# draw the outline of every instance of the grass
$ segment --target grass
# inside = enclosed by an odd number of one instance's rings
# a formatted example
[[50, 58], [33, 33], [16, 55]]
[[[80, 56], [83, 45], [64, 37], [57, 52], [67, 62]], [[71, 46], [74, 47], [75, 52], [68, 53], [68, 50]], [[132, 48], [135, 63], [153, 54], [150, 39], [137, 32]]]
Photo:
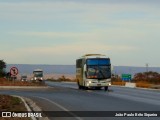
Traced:
[[116, 85], [125, 86], [125, 82], [123, 81], [115, 81], [110, 83], [113, 85]]
[[151, 88], [151, 84], [150, 84], [147, 82], [137, 82], [136, 85], [136, 87], [147, 88]]
[[[20, 98], [7, 95], [0, 95], [0, 113], [2, 110], [2, 112], [6, 111], [4, 112], [10, 112], [10, 111], [14, 112], [18, 112], [18, 111], [22, 112], [23, 111], [27, 111], [24, 104], [21, 100]], [[1, 116], [0, 120], [32, 120], [29, 118], [21, 118], [17, 117], [13, 118], [3, 118], [5, 117], [2, 118]]]
[[24, 105], [22, 101], [20, 101], [22, 100], [16, 97], [14, 97], [7, 95], [0, 95], [0, 110], [5, 111], [26, 111], [26, 108], [22, 106], [24, 106]]
[[0, 86], [44, 86], [45, 84], [40, 82], [36, 82], [24, 81], [19, 81], [15, 80], [15, 81], [8, 80], [4, 78], [0, 78]]
[[66, 78], [65, 76], [61, 76], [61, 77], [57, 79], [51, 78], [53, 79], [47, 79], [47, 81], [56, 82], [76, 82], [76, 79], [74, 79]]
[[[136, 82], [136, 87], [145, 88], [152, 88], [152, 84], [151, 84], [147, 82], [139, 81], [141, 82]], [[123, 81], [114, 81], [113, 83], [112, 81], [112, 85], [114, 85], [125, 86], [125, 82]]]

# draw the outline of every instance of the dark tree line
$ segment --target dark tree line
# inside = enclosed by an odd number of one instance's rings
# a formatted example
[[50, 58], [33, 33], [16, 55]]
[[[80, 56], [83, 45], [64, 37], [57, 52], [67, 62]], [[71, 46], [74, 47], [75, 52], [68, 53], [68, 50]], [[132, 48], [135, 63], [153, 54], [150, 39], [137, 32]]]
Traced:
[[[138, 82], [146, 82], [152, 84], [160, 84], [160, 74], [157, 72], [150, 71], [148, 72], [144, 72], [135, 74], [132, 80], [130, 81], [135, 82], [137, 83]], [[113, 81], [118, 82], [122, 82], [123, 81], [120, 76], [116, 75], [112, 75], [112, 82], [115, 82]]]
[[160, 74], [156, 72], [150, 71], [148, 72], [138, 73], [134, 75], [134, 81], [137, 82], [141, 81], [146, 82], [148, 82], [154, 84], [160, 84]]
[[4, 77], [6, 74], [5, 70], [6, 66], [6, 63], [2, 60], [0, 60], [0, 77]]

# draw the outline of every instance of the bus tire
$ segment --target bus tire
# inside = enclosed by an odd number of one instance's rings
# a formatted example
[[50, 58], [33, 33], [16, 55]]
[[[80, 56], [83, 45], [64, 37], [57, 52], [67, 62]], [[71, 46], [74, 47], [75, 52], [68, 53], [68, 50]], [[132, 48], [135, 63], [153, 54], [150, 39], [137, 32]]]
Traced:
[[88, 87], [84, 86], [84, 89], [87, 90], [88, 90]]
[[108, 91], [108, 86], [105, 86], [104, 89], [106, 91]]
[[82, 86], [80, 85], [78, 85], [79, 89], [82, 89]]
[[78, 81], [78, 88], [81, 89], [82, 89], [82, 87], [79, 83]]
[[102, 88], [100, 87], [95, 87], [96, 90], [100, 90]]

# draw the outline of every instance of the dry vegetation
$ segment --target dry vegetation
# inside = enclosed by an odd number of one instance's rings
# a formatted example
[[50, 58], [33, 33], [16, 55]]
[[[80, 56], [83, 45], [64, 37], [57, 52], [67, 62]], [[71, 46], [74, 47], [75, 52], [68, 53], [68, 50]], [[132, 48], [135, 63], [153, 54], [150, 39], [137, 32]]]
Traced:
[[[48, 81], [59, 82], [76, 82], [76, 79], [74, 79], [66, 78], [63, 74], [60, 78], [56, 79], [52, 78], [53, 79], [47, 79]], [[136, 87], [147, 88], [154, 88], [152, 86], [154, 85], [146, 81], [139, 81], [141, 80], [134, 82], [136, 83]], [[111, 84], [114, 85], [125, 86], [126, 82], [121, 80], [120, 78], [116, 79], [118, 78], [112, 78], [111, 82], [112, 80]]]
[[[154, 88], [152, 87], [153, 85], [152, 84], [145, 82], [141, 81], [143, 82], [136, 82], [136, 87], [147, 88]], [[125, 83], [127, 82], [121, 81], [115, 81], [110, 84], [114, 85], [125, 86]]]
[[[21, 100], [20, 98], [14, 97], [7, 95], [0, 95], [0, 112], [5, 112], [3, 111], [8, 112], [6, 111], [11, 112], [18, 112], [18, 111], [22, 112], [27, 111], [24, 104]], [[39, 83], [26, 82], [22, 81], [14, 81], [8, 80], [4, 78], [0, 78], [0, 86], [41, 86], [45, 84]], [[0, 117], [0, 120], [30, 120], [32, 119], [28, 118], [23, 117], [23, 118], [18, 117], [12, 118], [13, 117], [9, 118]]]
[[47, 79], [48, 81], [59, 82], [76, 82], [76, 79], [74, 79], [66, 78], [63, 74], [60, 78], [54, 79], [56, 78]]
[[156, 72], [150, 71], [148, 72], [139, 73], [135, 74], [133, 81], [134, 82], [136, 83], [136, 87], [149, 88], [157, 88], [152, 86], [159, 85], [160, 85], [160, 74]]
[[[136, 87], [146, 88], [150, 88], [159, 89], [160, 87], [160, 74], [156, 72], [148, 71], [150, 72], [139, 73], [135, 74], [133, 80], [132, 78], [131, 82], [136, 83]], [[112, 85], [118, 85], [123, 86], [125, 85], [125, 81], [121, 81], [123, 80], [118, 76], [113, 76], [112, 79]]]
[[22, 81], [15, 80], [13, 81], [14, 80], [9, 80], [4, 78], [0, 78], [0, 86], [44, 86], [45, 84], [41, 82], [36, 82]]
[[125, 86], [125, 82], [123, 81], [115, 81], [111, 82], [112, 85], [116, 85]]
[[25, 109], [23, 102], [19, 99], [21, 98], [14, 97], [7, 95], [0, 95], [0, 110], [3, 111], [26, 111], [26, 107]]
[[[20, 98], [14, 97], [7, 95], [0, 95], [0, 112], [4, 112], [5, 110], [5, 112], [10, 111], [18, 112], [19, 111], [27, 111], [25, 107], [23, 102], [22, 102]], [[29, 118], [21, 118], [15, 117], [17, 118], [0, 118], [0, 120], [32, 120]]]
[[149, 88], [151, 88], [151, 84], [150, 84], [146, 82], [137, 82], [136, 85], [136, 87]]
[[[147, 82], [141, 81], [138, 82], [134, 82], [136, 83], [136, 87], [147, 88], [151, 88], [152, 86], [153, 85]], [[110, 83], [113, 85], [125, 86], [126, 82], [125, 82], [121, 80], [116, 80], [118, 81], [115, 80]]]

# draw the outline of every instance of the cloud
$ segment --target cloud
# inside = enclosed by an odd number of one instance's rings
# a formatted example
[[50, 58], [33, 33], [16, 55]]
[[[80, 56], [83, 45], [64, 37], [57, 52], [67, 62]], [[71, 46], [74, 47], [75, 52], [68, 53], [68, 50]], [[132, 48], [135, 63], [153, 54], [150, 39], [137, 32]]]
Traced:
[[[153, 35], [159, 37], [157, 36], [158, 30], [160, 28], [153, 26], [147, 26], [145, 27], [139, 26], [139, 28], [135, 28], [133, 24], [133, 26], [129, 26], [127, 22], [126, 24], [121, 24], [121, 26], [117, 27], [119, 26], [112, 27], [108, 29], [109, 28], [94, 29], [90, 31], [84, 32], [75, 31], [73, 32], [28, 32], [30, 31], [22, 32], [17, 31], [13, 32], [8, 32], [9, 34], [10, 35], [25, 38], [33, 39], [32, 41], [38, 40], [38, 39], [42, 39], [41, 42], [44, 41], [48, 41], [50, 44], [52, 40], [54, 44], [55, 43], [58, 43], [63, 44], [64, 41], [66, 43], [64, 43], [65, 45], [68, 41], [68, 44], [75, 43], [80, 41], [84, 41], [88, 42], [88, 41], [93, 44], [96, 43], [96, 44], [99, 43], [111, 45], [126, 45], [129, 43], [133, 44], [134, 43], [138, 43], [136, 42], [143, 43], [149, 37], [145, 35], [147, 34], [151, 36]], [[152, 30], [153, 28], [155, 31], [154, 33]], [[147, 28], [151, 28], [149, 29], [147, 29]], [[129, 24], [131, 24], [130, 22]]]
[[[158, 51], [159, 46], [159, 42], [160, 20], [159, 14], [160, 10], [158, 2], [145, 0], [128, 2], [128, 0], [123, 0], [123, 2], [119, 2], [119, 0], [100, 0], [100, 2], [96, 0], [92, 1], [92, 0], [86, 2], [85, 0], [80, 1], [78, 0], [70, 0], [66, 2], [63, 0], [58, 0], [54, 1], [50, 0], [42, 1], [24, 1], [16, 0], [16, 2], [12, 2], [8, 0], [5, 0], [8, 2], [0, 2], [0, 22], [1, 26], [0, 30], [2, 34], [1, 35], [1, 40], [4, 44], [0, 52], [1, 56], [15, 63], [37, 63], [35, 62], [44, 63], [50, 63], [54, 61], [53, 63], [68, 63], [74, 59], [84, 54], [89, 53], [98, 53], [107, 54], [110, 56], [114, 57], [116, 62], [119, 63], [119, 58], [123, 59], [123, 56], [134, 59], [141, 58], [143, 51], [146, 53], [144, 57], [148, 55], [149, 52], [153, 53], [154, 51]], [[15, 44], [11, 51], [12, 46], [10, 43]], [[157, 57], [157, 54], [150, 58]]]
[[131, 46], [112, 46], [99, 43], [94, 43], [90, 44], [90, 42], [78, 42], [75, 44], [71, 43], [73, 44], [55, 46], [51, 47], [38, 47], [22, 48], [16, 49], [11, 52], [13, 53], [8, 52], [7, 54], [5, 53], [8, 57], [8, 55], [13, 57], [14, 55], [19, 56], [36, 55], [45, 55], [50, 56], [51, 54], [56, 55], [62, 56], [64, 55], [73, 54], [73, 56], [77, 54], [95, 53], [104, 53], [112, 51], [112, 52], [119, 51], [128, 52], [133, 51], [137, 48], [135, 48]]
[[122, 46], [118, 45], [112, 46], [106, 44], [98, 43], [90, 41], [79, 41], [79, 42], [67, 44], [58, 45], [51, 47], [46, 47], [48, 46], [42, 47], [37, 47], [39, 46], [32, 47], [28, 47], [12, 49], [12, 52], [8, 51], [3, 52], [1, 51], [0, 53], [2, 58], [6, 60], [7, 63], [23, 63], [42, 64], [72, 64], [76, 61], [74, 60], [85, 54], [93, 53], [97, 53], [104, 54], [110, 56], [112, 55], [110, 54], [116, 54], [118, 50], [120, 52], [127, 53], [132, 52], [136, 50], [137, 49], [131, 46]]
[[118, 13], [120, 14], [127, 11], [127, 12], [136, 13], [146, 13], [154, 15], [159, 15], [159, 11], [157, 11], [158, 7], [157, 8], [155, 3], [154, 5], [156, 6], [151, 6], [151, 4], [144, 4], [145, 2], [143, 4], [138, 2], [136, 4], [132, 4], [128, 2], [123, 2], [123, 4], [118, 2], [111, 3], [109, 2], [96, 2], [96, 4], [93, 3], [95, 2], [76, 2], [72, 1], [64, 2], [66, 1], [60, 2], [47, 1], [45, 2], [32, 2], [28, 1], [30, 2], [15, 2], [17, 3], [9, 2], [11, 3], [7, 2], [0, 3], [0, 14], [3, 15], [3, 19], [8, 18], [12, 18], [12, 20], [26, 19], [27, 20], [45, 20], [50, 19], [52, 20], [56, 18], [59, 19], [67, 18], [65, 19], [75, 20], [73, 19], [79, 20], [82, 22], [100, 22], [105, 21], [113, 14]]

